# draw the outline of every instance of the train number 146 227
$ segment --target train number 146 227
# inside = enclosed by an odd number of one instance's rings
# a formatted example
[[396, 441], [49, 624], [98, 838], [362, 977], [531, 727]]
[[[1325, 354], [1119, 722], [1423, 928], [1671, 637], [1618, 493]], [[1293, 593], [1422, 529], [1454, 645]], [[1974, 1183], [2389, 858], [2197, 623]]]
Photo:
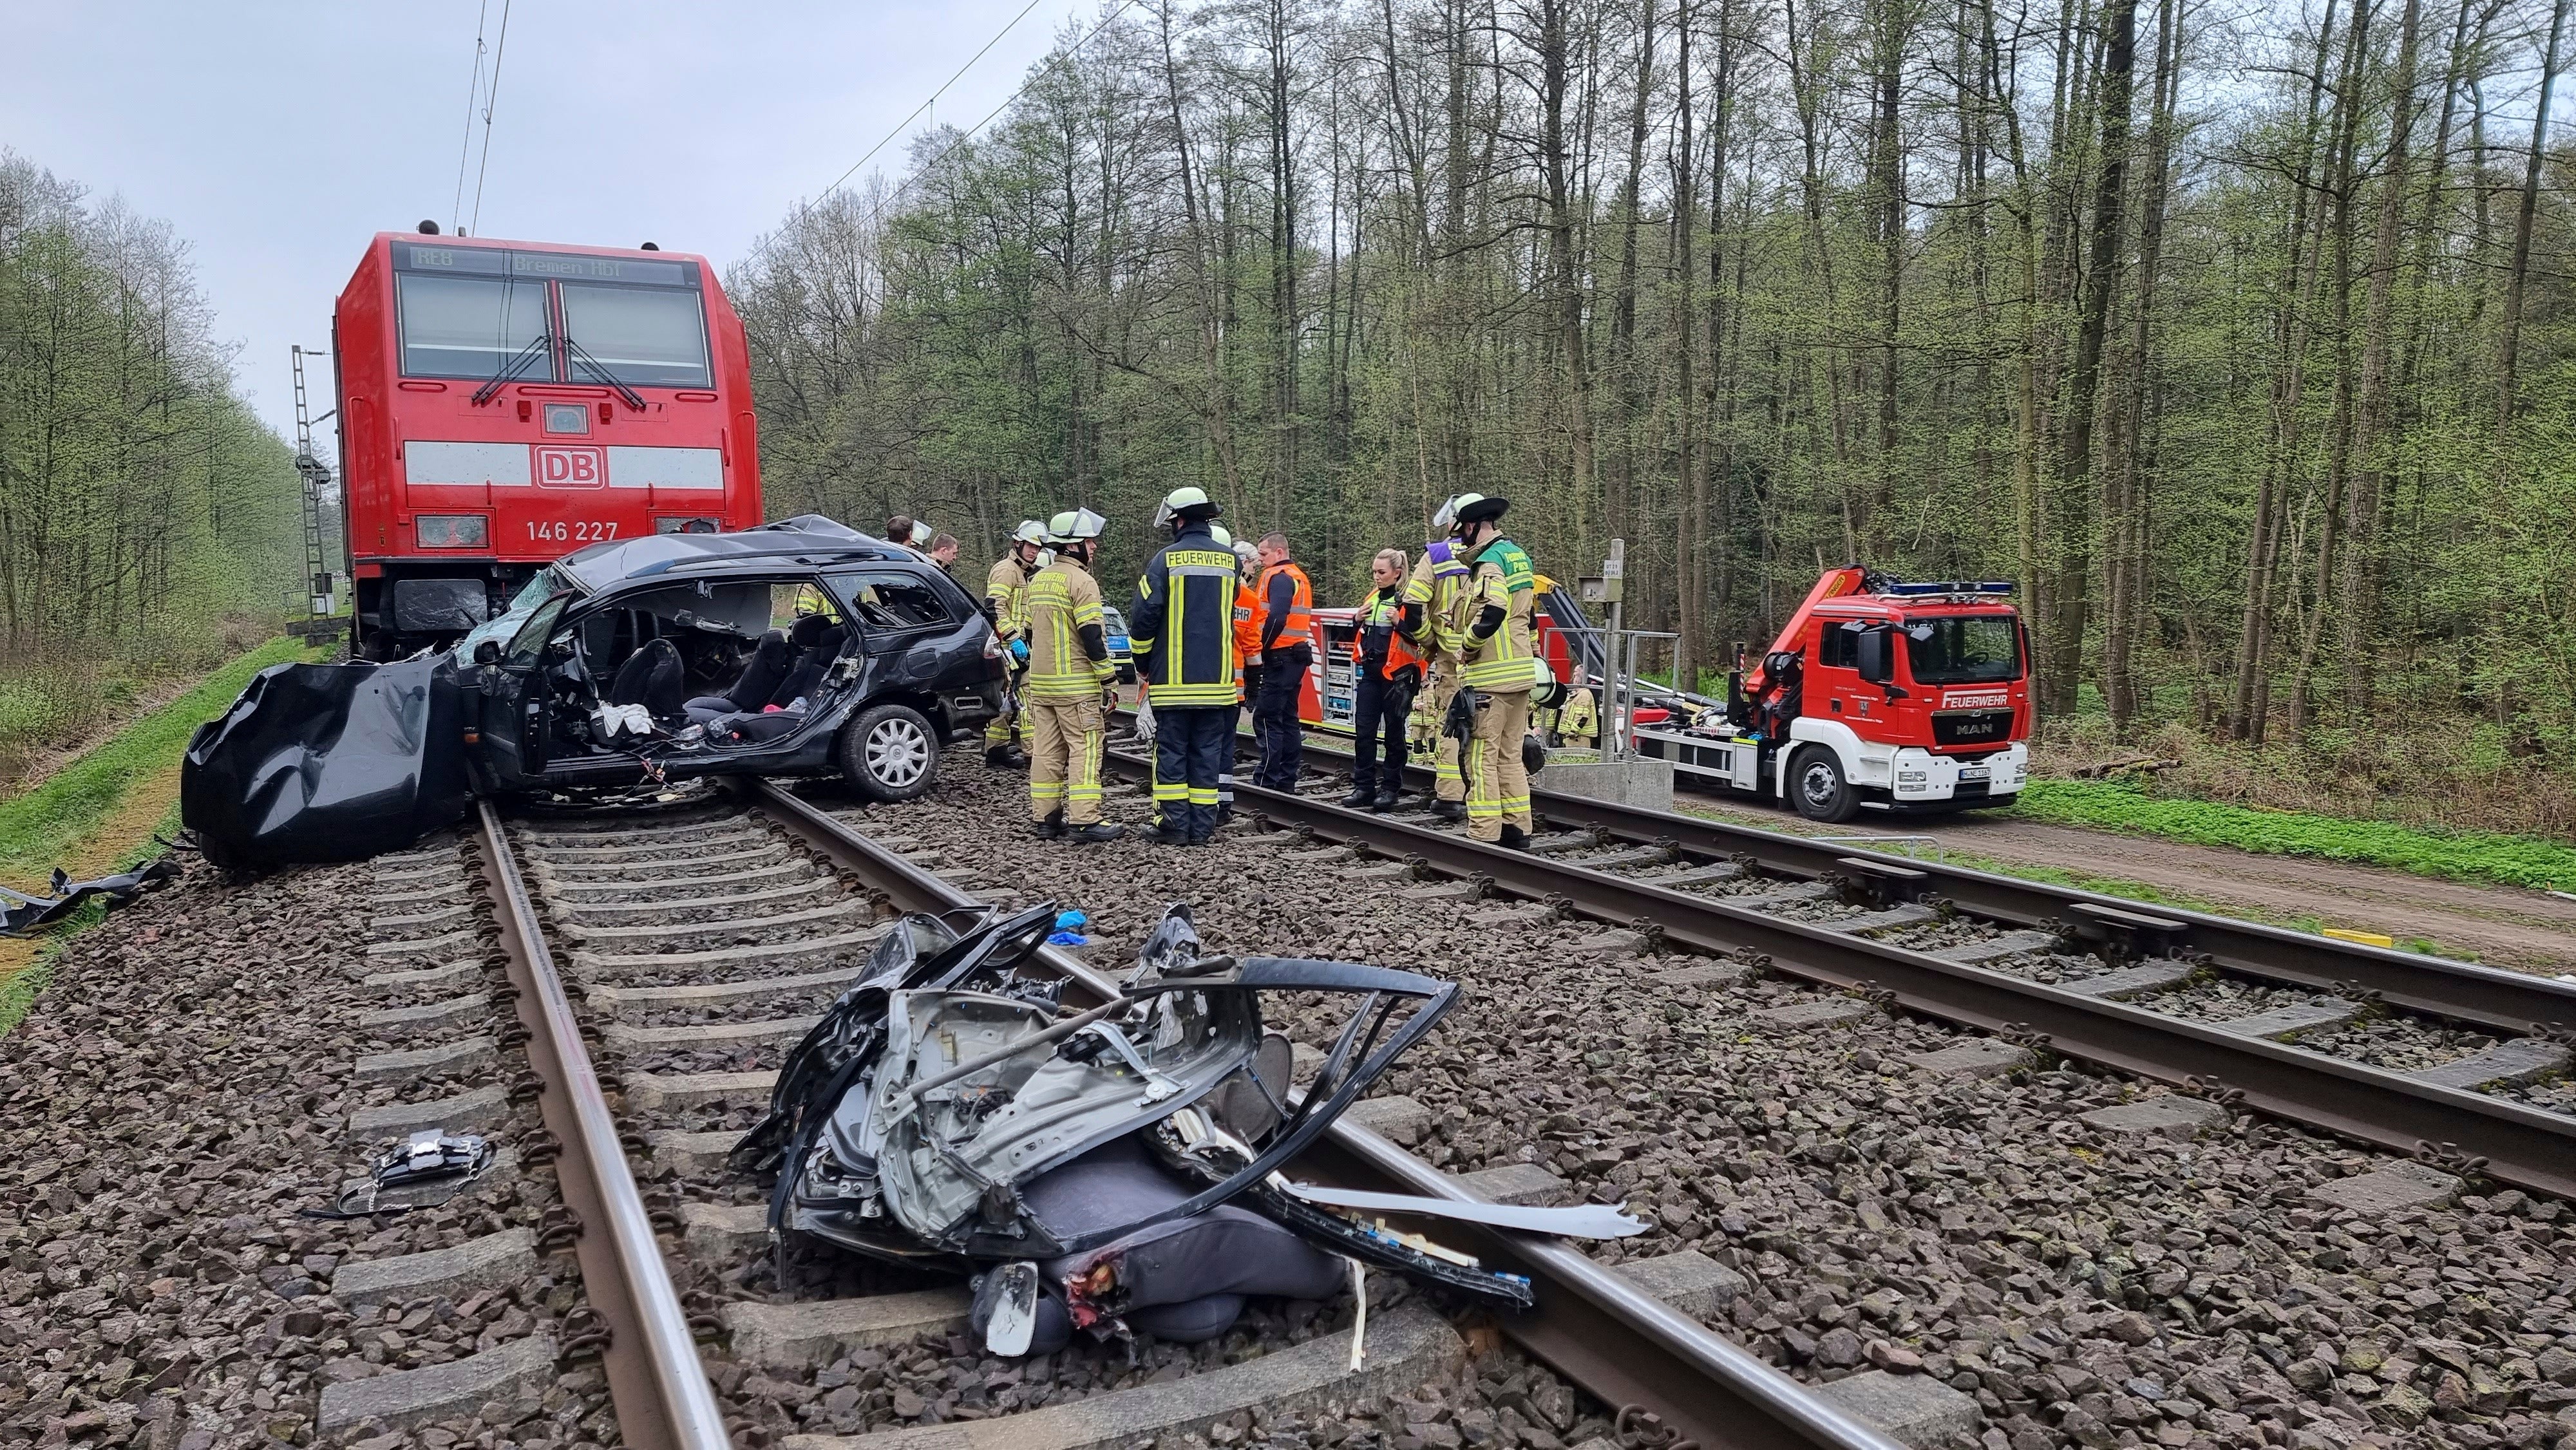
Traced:
[[615, 521], [532, 522], [527, 525], [531, 541], [566, 543], [586, 543], [614, 539], [617, 535], [618, 525]]

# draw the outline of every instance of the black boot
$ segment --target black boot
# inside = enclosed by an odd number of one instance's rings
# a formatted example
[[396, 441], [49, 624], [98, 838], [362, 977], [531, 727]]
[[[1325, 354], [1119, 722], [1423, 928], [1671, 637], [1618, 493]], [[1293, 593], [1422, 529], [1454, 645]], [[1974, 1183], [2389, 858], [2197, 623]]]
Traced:
[[1058, 811], [1033, 824], [1032, 833], [1036, 838], [1049, 840], [1061, 838], [1065, 833], [1065, 828], [1062, 811]]
[[1142, 839], [1155, 844], [1175, 846], [1185, 846], [1191, 843], [1191, 835], [1185, 827], [1164, 821], [1143, 835]]
[[1391, 791], [1382, 791], [1374, 799], [1370, 807], [1373, 812], [1381, 814], [1390, 813], [1398, 809], [1400, 798], [1398, 793]]
[[987, 745], [984, 756], [987, 766], [998, 769], [1018, 769], [1027, 767], [1028, 759], [1014, 744]]
[[1529, 837], [1527, 832], [1512, 824], [1506, 823], [1502, 827], [1500, 844], [1504, 849], [1516, 851], [1526, 851], [1529, 847]]
[[1071, 831], [1070, 838], [1077, 843], [1095, 844], [1117, 839], [1124, 835], [1124, 826], [1115, 823], [1095, 822]]
[[1338, 801], [1337, 805], [1349, 809], [1365, 809], [1371, 807], [1377, 797], [1376, 791], [1368, 784], [1360, 784]]
[[1466, 813], [1463, 801], [1439, 800], [1431, 807], [1431, 812], [1435, 818], [1446, 821], [1464, 820]]

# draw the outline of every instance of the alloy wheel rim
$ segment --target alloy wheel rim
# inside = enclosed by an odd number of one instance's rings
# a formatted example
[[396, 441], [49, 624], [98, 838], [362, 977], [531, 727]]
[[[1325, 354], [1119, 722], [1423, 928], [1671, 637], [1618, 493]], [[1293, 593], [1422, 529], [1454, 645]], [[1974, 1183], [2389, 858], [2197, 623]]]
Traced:
[[918, 779], [926, 769], [929, 743], [919, 727], [909, 720], [894, 719], [881, 722], [870, 734], [867, 746], [867, 756], [871, 772], [879, 781], [891, 786], [906, 786]]

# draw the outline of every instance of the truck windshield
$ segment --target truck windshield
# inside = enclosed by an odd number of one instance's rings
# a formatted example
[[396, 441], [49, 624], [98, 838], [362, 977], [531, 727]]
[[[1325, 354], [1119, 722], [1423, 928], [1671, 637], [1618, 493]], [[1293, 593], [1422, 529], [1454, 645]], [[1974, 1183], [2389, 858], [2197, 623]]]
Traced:
[[1911, 675], [1917, 684], [1934, 685], [2004, 682], [2022, 677], [2018, 632], [2014, 620], [1998, 615], [1944, 617], [1909, 621], [1905, 627]]

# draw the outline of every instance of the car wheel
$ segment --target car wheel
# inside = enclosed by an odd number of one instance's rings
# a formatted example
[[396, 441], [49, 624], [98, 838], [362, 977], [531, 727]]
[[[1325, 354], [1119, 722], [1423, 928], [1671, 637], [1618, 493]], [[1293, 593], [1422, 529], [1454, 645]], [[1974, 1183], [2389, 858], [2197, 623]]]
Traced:
[[841, 738], [840, 765], [853, 790], [875, 802], [897, 802], [916, 798], [928, 791], [935, 777], [942, 748], [938, 734], [926, 716], [909, 706], [891, 703], [869, 707], [845, 728]]
[[1823, 823], [1839, 823], [1852, 818], [1858, 807], [1857, 795], [1846, 779], [1836, 754], [1828, 748], [1810, 747], [1793, 759], [1789, 775], [1789, 795], [1794, 808], [1805, 818]]

